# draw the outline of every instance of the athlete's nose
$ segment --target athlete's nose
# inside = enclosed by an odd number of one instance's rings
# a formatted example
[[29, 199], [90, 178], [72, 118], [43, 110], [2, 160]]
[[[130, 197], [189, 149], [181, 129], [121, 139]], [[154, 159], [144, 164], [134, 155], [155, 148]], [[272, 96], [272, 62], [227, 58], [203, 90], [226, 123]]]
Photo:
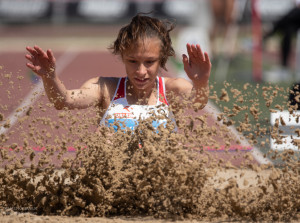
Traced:
[[140, 64], [137, 71], [138, 75], [145, 75], [147, 72], [147, 68], [143, 65], [145, 64]]

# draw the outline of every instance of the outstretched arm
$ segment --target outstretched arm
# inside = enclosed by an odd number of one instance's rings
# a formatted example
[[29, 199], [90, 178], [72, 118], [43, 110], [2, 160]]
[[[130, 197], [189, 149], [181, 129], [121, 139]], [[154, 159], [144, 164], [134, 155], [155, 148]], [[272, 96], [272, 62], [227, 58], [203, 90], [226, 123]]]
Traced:
[[79, 89], [67, 90], [64, 85], [58, 77], [56, 73], [56, 60], [51, 50], [49, 48], [46, 52], [37, 46], [32, 47], [25, 47], [29, 54], [24, 57], [30, 61], [25, 65], [29, 68], [35, 73], [41, 77], [44, 85], [45, 91], [50, 101], [54, 104], [55, 108], [59, 109], [66, 108], [70, 109], [79, 108], [86, 108], [93, 105], [99, 103], [101, 95], [100, 92], [100, 86], [98, 83], [98, 78], [95, 78], [88, 81]]
[[211, 69], [211, 63], [209, 57], [207, 53], [203, 53], [199, 45], [193, 45], [187, 44], [187, 51], [188, 55], [184, 54], [182, 55], [182, 59], [185, 71], [191, 82], [181, 78], [177, 78], [169, 81], [170, 89], [178, 95], [186, 95], [191, 99], [193, 104], [199, 103], [201, 109], [207, 104], [209, 91], [209, 80]]
[[199, 102], [203, 107], [207, 104], [209, 91], [209, 85], [208, 87], [211, 68], [211, 63], [208, 55], [206, 51], [203, 53], [200, 47], [200, 45], [193, 45], [187, 44], [187, 48], [188, 56], [184, 54], [183, 55], [183, 59], [184, 69], [187, 75], [191, 80], [193, 84], [193, 88], [195, 89], [195, 98], [194, 103]]

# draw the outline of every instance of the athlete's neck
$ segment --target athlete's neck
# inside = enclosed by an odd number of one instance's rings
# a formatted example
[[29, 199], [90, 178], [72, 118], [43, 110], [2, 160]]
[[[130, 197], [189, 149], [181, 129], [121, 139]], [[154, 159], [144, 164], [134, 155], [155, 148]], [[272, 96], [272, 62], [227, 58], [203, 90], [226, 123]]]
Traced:
[[129, 79], [127, 79], [126, 90], [126, 97], [129, 104], [134, 104], [147, 105], [156, 104], [157, 85], [156, 81], [154, 82], [152, 86], [151, 86], [146, 89], [137, 89], [131, 84]]

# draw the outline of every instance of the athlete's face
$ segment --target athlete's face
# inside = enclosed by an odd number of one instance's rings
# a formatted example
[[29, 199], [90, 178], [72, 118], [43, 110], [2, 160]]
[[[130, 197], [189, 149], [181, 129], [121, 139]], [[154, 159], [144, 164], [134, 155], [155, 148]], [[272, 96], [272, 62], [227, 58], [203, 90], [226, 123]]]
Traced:
[[123, 62], [124, 62], [127, 75], [130, 82], [136, 90], [146, 90], [151, 88], [155, 85], [155, 81], [160, 67], [160, 59], [161, 41], [157, 38], [146, 38], [140, 41], [130, 49], [125, 51], [122, 56]]

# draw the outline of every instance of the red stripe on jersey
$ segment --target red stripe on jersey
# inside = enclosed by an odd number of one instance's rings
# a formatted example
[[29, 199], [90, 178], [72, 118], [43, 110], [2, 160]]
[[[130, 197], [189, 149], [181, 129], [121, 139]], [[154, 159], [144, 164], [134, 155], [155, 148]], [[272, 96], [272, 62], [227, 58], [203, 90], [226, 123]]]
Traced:
[[124, 98], [125, 96], [125, 82], [126, 78], [122, 77], [124, 78], [121, 78], [118, 88], [117, 92], [113, 100], [116, 100], [120, 98]]
[[159, 101], [160, 101], [165, 104], [168, 105], [165, 95], [164, 91], [164, 87], [163, 82], [161, 77], [159, 77]]

